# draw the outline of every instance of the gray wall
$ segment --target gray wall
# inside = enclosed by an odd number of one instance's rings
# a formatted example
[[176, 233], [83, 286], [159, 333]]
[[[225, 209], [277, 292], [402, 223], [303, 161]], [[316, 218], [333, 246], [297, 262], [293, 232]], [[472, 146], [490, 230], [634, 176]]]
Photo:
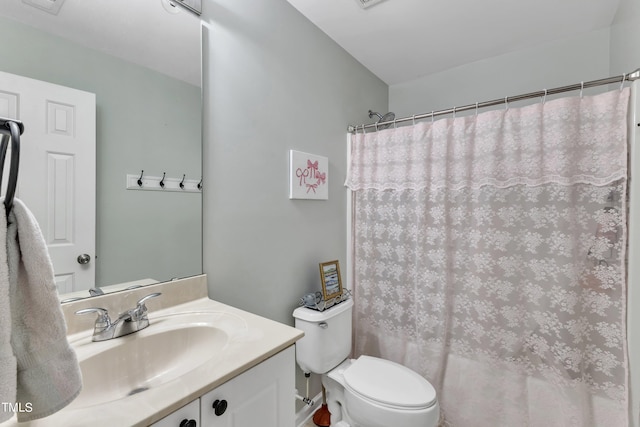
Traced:
[[181, 176], [185, 172], [192, 180], [201, 177], [201, 95], [200, 88], [159, 73], [83, 47], [16, 22], [0, 18], [0, 40], [5, 40], [0, 58], [0, 70], [95, 93], [97, 105], [97, 284], [102, 285], [149, 277], [167, 280], [172, 277], [198, 274], [202, 271], [201, 252], [201, 195], [124, 190], [126, 173], [140, 173], [141, 168], [149, 175]]
[[[203, 60], [205, 193], [204, 198], [204, 271], [208, 274], [211, 297], [278, 321], [293, 325], [291, 314], [302, 294], [320, 289], [319, 262], [338, 259], [346, 270], [346, 191], [343, 185], [346, 174], [346, 131], [348, 124], [366, 122], [368, 109], [387, 109], [387, 86], [339, 47], [284, 0], [206, 0], [203, 4], [203, 19], [206, 24]], [[329, 157], [329, 201], [288, 200], [288, 154], [291, 149]]]
[[[338, 46], [284, 0], [203, 0], [203, 16], [206, 27], [203, 35], [204, 151], [204, 271], [208, 274], [209, 294], [212, 298], [293, 326], [292, 313], [301, 294], [321, 289], [318, 263], [337, 259], [341, 262], [343, 281], [346, 275], [346, 191], [343, 185], [346, 174], [346, 131], [348, 124], [368, 122], [367, 109], [385, 110], [388, 104], [388, 87]], [[290, 149], [321, 155], [329, 158], [329, 201], [288, 200], [288, 154]], [[320, 391], [319, 378], [313, 376], [310, 395], [314, 396]], [[304, 394], [304, 378], [298, 368], [297, 387]]]
[[389, 89], [390, 110], [396, 112], [397, 117], [406, 116], [501, 98], [579, 82], [602, 78], [609, 76], [609, 28], [599, 30], [495, 57], [467, 64], [405, 83], [393, 85]]

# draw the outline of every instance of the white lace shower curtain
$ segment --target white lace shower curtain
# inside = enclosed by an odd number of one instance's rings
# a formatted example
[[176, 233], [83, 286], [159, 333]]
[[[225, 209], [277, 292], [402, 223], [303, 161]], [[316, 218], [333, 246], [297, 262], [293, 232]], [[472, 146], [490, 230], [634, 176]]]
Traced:
[[590, 97], [570, 97], [520, 108], [514, 108], [353, 136], [347, 186], [354, 191], [353, 243], [355, 356], [368, 353], [401, 363], [424, 375], [436, 388], [446, 424], [457, 427], [568, 426], [628, 426], [628, 367], [626, 343], [626, 209], [628, 88]]

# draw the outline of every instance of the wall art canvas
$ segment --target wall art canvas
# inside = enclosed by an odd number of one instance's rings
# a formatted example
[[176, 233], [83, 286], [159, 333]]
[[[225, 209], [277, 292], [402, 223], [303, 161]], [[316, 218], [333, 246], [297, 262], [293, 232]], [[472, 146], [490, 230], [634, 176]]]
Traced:
[[290, 150], [289, 195], [289, 199], [303, 199], [328, 200], [328, 158], [298, 151]]

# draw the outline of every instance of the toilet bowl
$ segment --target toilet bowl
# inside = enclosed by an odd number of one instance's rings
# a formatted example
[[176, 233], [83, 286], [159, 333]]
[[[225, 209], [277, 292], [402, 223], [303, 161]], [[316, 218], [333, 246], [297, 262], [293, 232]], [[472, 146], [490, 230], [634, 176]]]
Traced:
[[303, 371], [322, 374], [322, 382], [327, 392], [328, 409], [331, 413], [331, 427], [437, 427], [439, 416], [439, 406], [435, 390], [429, 382], [417, 373], [402, 365], [376, 357], [362, 356], [356, 359], [347, 359], [351, 346], [351, 315], [353, 304], [352, 300], [347, 300], [322, 312], [303, 307], [296, 309], [293, 314], [295, 318], [295, 326], [305, 332], [305, 336], [296, 343], [296, 360]]
[[332, 422], [343, 421], [342, 427], [412, 427], [416, 426], [427, 427], [437, 426], [439, 418], [439, 407], [435, 390], [430, 383], [413, 371], [403, 366], [387, 360], [361, 355], [358, 359], [348, 359], [336, 368], [323, 375], [322, 382], [327, 391], [329, 410], [332, 414]]

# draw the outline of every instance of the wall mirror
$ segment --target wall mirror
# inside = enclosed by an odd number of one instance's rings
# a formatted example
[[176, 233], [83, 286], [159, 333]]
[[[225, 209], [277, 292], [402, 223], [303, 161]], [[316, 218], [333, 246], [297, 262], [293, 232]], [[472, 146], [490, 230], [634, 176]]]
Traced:
[[[11, 84], [13, 76], [25, 77], [27, 91], [40, 92], [29, 87], [31, 80], [95, 94], [95, 185], [86, 186], [79, 172], [80, 162], [73, 155], [51, 149], [37, 160], [35, 168], [45, 170], [43, 174], [32, 173], [33, 165], [29, 166], [30, 147], [42, 143], [36, 124], [19, 117], [25, 123], [17, 194], [29, 207], [27, 181], [45, 193], [38, 199], [51, 201], [53, 193], [69, 192], [66, 202], [55, 206], [56, 214], [42, 214], [37, 208], [32, 209], [45, 234], [55, 234], [49, 245], [62, 248], [91, 233], [83, 228], [88, 215], [67, 213], [73, 206], [89, 199], [95, 199], [95, 247], [79, 248], [65, 260], [79, 266], [81, 272], [94, 271], [87, 277], [74, 274], [59, 274], [58, 261], [52, 254], [56, 279], [62, 300], [85, 297], [105, 291], [123, 289], [202, 273], [202, 192], [176, 189], [183, 177], [193, 188], [201, 179], [201, 42], [199, 17], [169, 0], [65, 0], [5, 0], [0, 11], [0, 39], [8, 41], [0, 55], [0, 72], [9, 79], [0, 84], [0, 110], [9, 115], [13, 102], [16, 116], [31, 101]], [[46, 109], [55, 113], [42, 120], [59, 135], [61, 129], [73, 136], [79, 133], [83, 121], [80, 108], [68, 102], [53, 102], [45, 96]], [[155, 178], [164, 176], [174, 189], [127, 189], [127, 176], [142, 174], [147, 188], [153, 186]], [[67, 187], [51, 184], [52, 176], [63, 176]]]

